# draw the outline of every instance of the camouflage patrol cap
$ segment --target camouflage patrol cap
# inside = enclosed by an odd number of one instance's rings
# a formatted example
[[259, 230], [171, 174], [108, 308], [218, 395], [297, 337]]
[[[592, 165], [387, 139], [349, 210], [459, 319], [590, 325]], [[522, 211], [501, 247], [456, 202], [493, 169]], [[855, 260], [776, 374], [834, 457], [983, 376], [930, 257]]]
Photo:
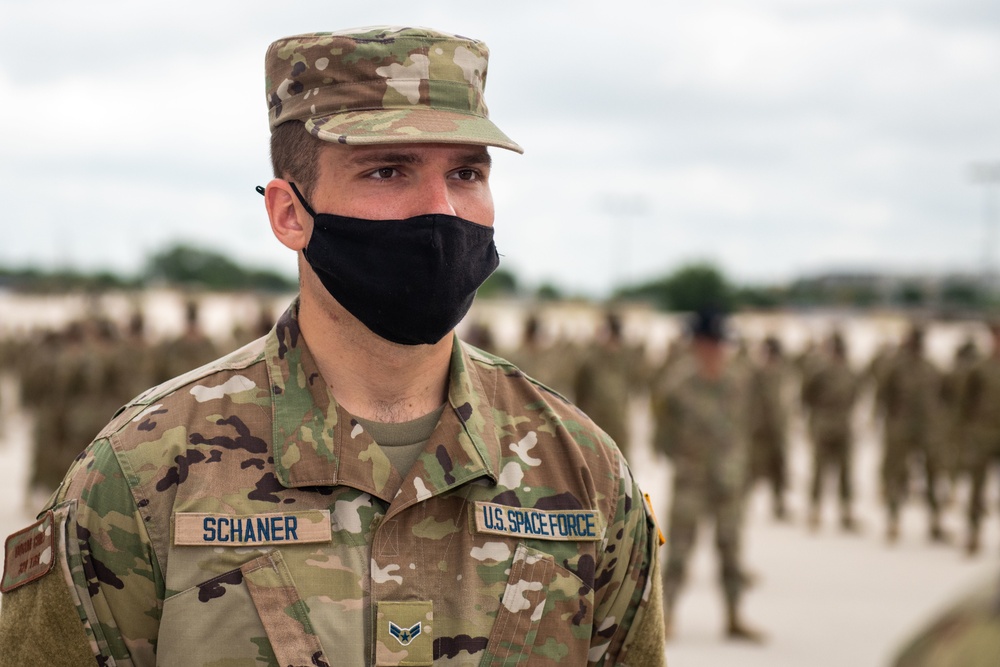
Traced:
[[280, 39], [271, 44], [265, 57], [267, 99], [271, 130], [290, 120], [304, 121], [306, 130], [321, 140], [356, 145], [424, 142], [469, 144], [501, 147], [521, 153], [522, 149], [490, 121], [483, 94], [487, 74], [488, 47], [481, 41], [421, 28], [377, 27], [338, 32], [305, 34]]

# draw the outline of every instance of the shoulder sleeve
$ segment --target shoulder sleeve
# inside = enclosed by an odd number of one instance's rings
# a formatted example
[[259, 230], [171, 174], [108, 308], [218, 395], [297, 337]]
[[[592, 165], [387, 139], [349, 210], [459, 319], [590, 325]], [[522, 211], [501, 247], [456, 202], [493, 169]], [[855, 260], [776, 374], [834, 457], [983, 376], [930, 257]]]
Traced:
[[40, 646], [47, 646], [55, 652], [47, 655], [48, 661], [21, 664], [62, 664], [62, 647], [67, 637], [79, 636], [90, 645], [93, 662], [123, 666], [155, 665], [155, 648], [163, 590], [162, 579], [144, 524], [126, 476], [108, 441], [96, 440], [73, 465], [50, 504], [59, 540], [56, 544], [56, 565], [49, 574], [27, 585], [25, 589], [41, 586], [21, 608], [21, 612], [36, 617], [45, 612], [44, 605], [56, 592], [61, 606], [71, 605], [75, 610], [77, 624], [76, 633], [67, 635], [55, 626], [38, 627]]
[[588, 664], [603, 667], [638, 665], [653, 667], [665, 665], [664, 648], [665, 642], [661, 594], [657, 586], [658, 552], [660, 544], [659, 529], [624, 459], [618, 454], [617, 458], [620, 466], [620, 492], [615, 505], [615, 514], [609, 523], [605, 556], [599, 567], [596, 580], [594, 630]]
[[[40, 577], [22, 585], [5, 586], [0, 609], [0, 667], [21, 667], [25, 665], [61, 664], [70, 667], [93, 667], [99, 655], [78, 614], [79, 607], [65, 555], [65, 511], [58, 518], [54, 512], [46, 512], [40, 521], [29, 529], [40, 528], [39, 533], [49, 545], [50, 553], [57, 552], [56, 562]], [[8, 553], [6, 560], [10, 566], [12, 554]]]

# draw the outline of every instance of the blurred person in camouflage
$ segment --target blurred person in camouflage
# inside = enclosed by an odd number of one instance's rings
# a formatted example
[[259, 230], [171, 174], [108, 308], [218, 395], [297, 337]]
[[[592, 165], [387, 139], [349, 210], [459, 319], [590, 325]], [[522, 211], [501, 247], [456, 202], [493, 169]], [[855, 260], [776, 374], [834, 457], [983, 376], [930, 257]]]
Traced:
[[949, 499], [953, 501], [957, 488], [970, 473], [972, 449], [968, 441], [970, 436], [968, 423], [962, 412], [961, 400], [970, 373], [979, 363], [982, 357], [971, 333], [955, 350], [952, 367], [945, 373], [943, 380], [943, 399], [945, 415], [943, 457], [949, 480]]
[[689, 559], [695, 545], [699, 523], [707, 516], [714, 520], [716, 546], [720, 561], [720, 573], [726, 608], [726, 637], [739, 640], [762, 641], [763, 635], [745, 623], [740, 614], [740, 602], [746, 583], [741, 560], [744, 496], [747, 472], [748, 444], [748, 378], [739, 366], [726, 359], [723, 318], [716, 312], [701, 312], [692, 318], [690, 355], [679, 361], [662, 379], [663, 386], [656, 391], [654, 447], [669, 458], [673, 469], [673, 493], [669, 509], [667, 559], [663, 574], [664, 622], [668, 635], [673, 632], [676, 601], [685, 579]]
[[788, 375], [788, 368], [779, 339], [769, 335], [763, 342], [761, 360], [750, 365], [749, 408], [750, 434], [750, 471], [748, 481], [748, 490], [757, 480], [765, 479], [771, 490], [773, 516], [780, 521], [788, 518], [785, 497], [787, 486], [787, 429], [788, 417], [786, 405], [785, 389]]
[[901, 508], [909, 493], [911, 467], [920, 464], [924, 472], [923, 486], [929, 514], [928, 535], [933, 542], [947, 541], [941, 522], [941, 505], [938, 486], [942, 478], [943, 402], [943, 374], [924, 354], [924, 328], [916, 325], [911, 328], [902, 346], [887, 364], [880, 382], [876, 402], [884, 414], [884, 447], [882, 470], [883, 491], [888, 513], [886, 536], [892, 544], [899, 538], [899, 517]]
[[992, 349], [989, 355], [982, 359], [969, 370], [962, 387], [958, 408], [960, 421], [966, 428], [968, 447], [966, 458], [971, 479], [971, 487], [968, 500], [968, 530], [966, 540], [966, 550], [969, 555], [978, 554], [980, 547], [980, 533], [982, 518], [985, 512], [984, 500], [986, 483], [992, 470], [1000, 466], [1000, 323], [994, 322], [990, 328]]
[[272, 43], [265, 58], [274, 178], [261, 190], [276, 239], [297, 253], [300, 295], [266, 336], [215, 362], [147, 391], [121, 409], [73, 466], [37, 522], [8, 539], [0, 627], [0, 665], [339, 665], [664, 665], [657, 527], [620, 451], [585, 415], [502, 360], [467, 347], [452, 335], [482, 281], [496, 268], [488, 146], [522, 150], [489, 120], [482, 95], [489, 51], [480, 41], [418, 28], [373, 28], [289, 37]]
[[507, 352], [507, 358], [520, 369], [535, 379], [558, 392], [568, 396], [572, 387], [571, 379], [575, 371], [574, 353], [565, 341], [546, 341], [541, 315], [532, 312], [526, 318], [523, 325], [521, 340], [518, 345]]
[[623, 339], [621, 318], [616, 313], [606, 312], [596, 338], [584, 354], [576, 370], [573, 385], [573, 398], [578, 407], [590, 416], [600, 427], [606, 431], [628, 457], [631, 443], [631, 431], [629, 427], [629, 401], [635, 381], [634, 356], [626, 346]]
[[821, 521], [821, 501], [825, 477], [831, 472], [836, 472], [839, 481], [840, 521], [843, 530], [852, 531], [857, 529], [852, 509], [853, 495], [853, 444], [851, 419], [858, 392], [859, 379], [848, 363], [844, 338], [836, 331], [828, 340], [824, 356], [816, 361], [803, 381], [801, 389], [801, 402], [808, 417], [808, 426], [813, 452], [813, 466], [808, 523], [812, 529], [818, 528]]
[[201, 308], [198, 301], [192, 297], [186, 300], [184, 307], [184, 327], [178, 336], [164, 340], [158, 344], [152, 355], [153, 365], [150, 371], [153, 377], [153, 384], [159, 384], [211, 361], [221, 352], [210, 337], [205, 333], [200, 321]]

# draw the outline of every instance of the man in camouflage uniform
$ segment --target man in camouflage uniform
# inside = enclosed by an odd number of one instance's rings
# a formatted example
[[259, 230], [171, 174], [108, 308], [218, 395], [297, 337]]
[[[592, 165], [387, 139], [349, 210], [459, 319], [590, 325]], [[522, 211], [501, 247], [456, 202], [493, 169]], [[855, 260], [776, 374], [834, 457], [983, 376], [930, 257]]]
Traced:
[[768, 337], [763, 344], [763, 355], [759, 364], [751, 364], [749, 393], [750, 407], [749, 411], [750, 429], [750, 473], [748, 481], [748, 490], [757, 480], [764, 479], [769, 484], [772, 494], [772, 511], [776, 519], [783, 520], [788, 516], [784, 497], [787, 486], [787, 412], [785, 402], [785, 387], [788, 373], [780, 342], [775, 337]]
[[817, 361], [808, 375], [804, 378], [801, 390], [802, 404], [808, 414], [809, 431], [813, 447], [813, 472], [810, 499], [809, 526], [815, 529], [820, 525], [820, 507], [824, 478], [828, 472], [835, 471], [839, 478], [840, 515], [842, 528], [849, 531], [856, 529], [852, 511], [853, 490], [852, 477], [852, 449], [851, 418], [858, 391], [858, 378], [847, 363], [845, 343], [839, 334], [834, 334], [829, 341], [825, 359]]
[[572, 380], [576, 369], [575, 353], [566, 340], [547, 341], [544, 336], [542, 320], [538, 314], [532, 313], [525, 319], [522, 336], [520, 343], [506, 353], [506, 358], [530, 376], [563, 395], [570, 396], [572, 392]]
[[995, 323], [991, 326], [992, 352], [972, 367], [965, 380], [959, 401], [960, 422], [965, 425], [969, 444], [967, 458], [971, 484], [968, 509], [968, 531], [966, 549], [970, 556], [977, 554], [980, 547], [980, 527], [984, 509], [985, 486], [991, 470], [1000, 464], [1000, 324]]
[[692, 338], [691, 355], [678, 363], [663, 379], [664, 386], [656, 393], [654, 446], [671, 460], [673, 468], [673, 495], [669, 512], [667, 560], [663, 575], [664, 617], [668, 633], [672, 631], [675, 602], [685, 578], [688, 560], [696, 542], [698, 525], [705, 516], [713, 518], [727, 615], [726, 634], [729, 638], [762, 641], [762, 635], [745, 624], [740, 616], [740, 601], [746, 582], [740, 556], [744, 496], [747, 472], [747, 376], [726, 358], [721, 317], [712, 313], [701, 313], [694, 318], [691, 328]]
[[886, 368], [876, 401], [884, 413], [885, 447], [882, 470], [883, 489], [888, 511], [887, 536], [890, 544], [898, 539], [900, 509], [908, 494], [911, 466], [919, 463], [923, 466], [925, 494], [929, 512], [929, 536], [932, 541], [945, 541], [945, 535], [940, 520], [941, 510], [937, 487], [942, 470], [941, 459], [943, 385], [941, 372], [924, 356], [924, 333], [921, 327], [913, 327], [906, 340]]
[[624, 345], [621, 320], [616, 314], [607, 312], [597, 338], [582, 360], [575, 374], [573, 398], [576, 404], [607, 432], [628, 457], [631, 438], [629, 423], [629, 400], [635, 381], [635, 355]]
[[972, 473], [973, 456], [974, 452], [969, 442], [970, 434], [970, 424], [963, 413], [962, 400], [970, 374], [980, 363], [982, 358], [973, 338], [970, 336], [956, 348], [952, 367], [945, 375], [943, 385], [943, 398], [946, 412], [944, 453], [950, 484], [950, 491], [953, 497], [957, 486]]
[[[228, 665], [664, 665], [655, 524], [619, 450], [583, 413], [535, 384], [508, 363], [465, 346], [452, 333], [495, 261], [487, 145], [521, 151], [488, 120], [482, 97], [488, 54], [482, 42], [422, 29], [382, 28], [291, 37], [272, 43], [265, 62], [276, 178], [262, 189], [273, 232], [299, 258], [301, 294], [268, 335], [217, 361], [149, 390], [124, 407], [78, 460], [37, 522], [8, 541], [0, 632], [0, 665]], [[437, 302], [419, 293], [398, 302], [380, 289], [424, 286], [389, 274], [413, 255], [433, 263], [431, 247], [448, 249], [449, 272], [424, 277], [443, 290]], [[392, 249], [413, 230], [431, 231], [433, 243], [411, 238], [398, 256]], [[362, 235], [356, 257], [330, 254]], [[478, 251], [488, 261], [469, 265]]]

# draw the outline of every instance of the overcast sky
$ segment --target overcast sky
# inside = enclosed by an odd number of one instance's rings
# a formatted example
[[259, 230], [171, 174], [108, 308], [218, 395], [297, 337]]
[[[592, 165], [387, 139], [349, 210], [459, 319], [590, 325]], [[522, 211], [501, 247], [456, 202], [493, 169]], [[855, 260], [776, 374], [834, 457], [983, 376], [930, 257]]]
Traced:
[[526, 149], [523, 157], [495, 148], [492, 183], [497, 210], [497, 242], [505, 265], [532, 285], [549, 280], [570, 290], [602, 295], [615, 283], [653, 277], [691, 260], [711, 260], [739, 281], [770, 282], [827, 270], [978, 271], [997, 252], [986, 245], [986, 187], [972, 182], [971, 164], [1000, 162], [1000, 4], [994, 0], [733, 0], [432, 2], [174, 1], [167, 3], [0, 0], [0, 174], [4, 209], [0, 264], [136, 270], [149, 254], [174, 241], [187, 241], [293, 274], [294, 256], [271, 237], [261, 199], [252, 188], [270, 178], [262, 58], [269, 42], [287, 34], [385, 24], [427, 26], [484, 39], [492, 50], [486, 96], [494, 121]]

